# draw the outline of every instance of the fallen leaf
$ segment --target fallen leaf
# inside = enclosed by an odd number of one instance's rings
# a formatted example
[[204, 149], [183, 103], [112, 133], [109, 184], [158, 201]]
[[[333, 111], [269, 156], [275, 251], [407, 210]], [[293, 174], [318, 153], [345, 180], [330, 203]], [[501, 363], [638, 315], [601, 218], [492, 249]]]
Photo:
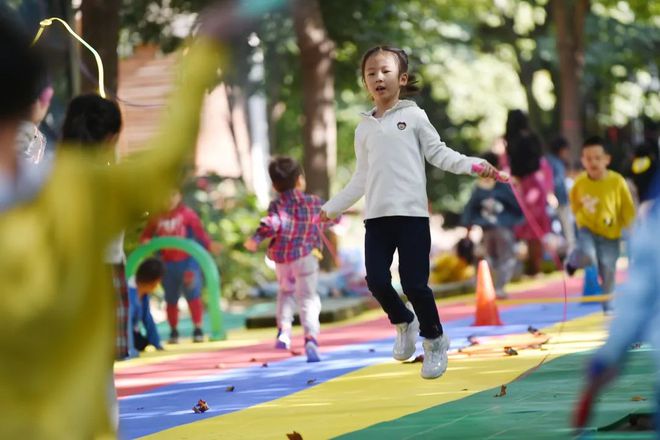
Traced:
[[500, 392], [493, 397], [502, 397], [506, 395], [507, 394], [506, 389], [507, 391], [507, 386], [505, 385], [501, 385]]
[[518, 355], [518, 352], [516, 350], [509, 346], [504, 347], [504, 349], [505, 355], [513, 356]]
[[299, 351], [291, 350], [290, 352], [292, 356], [297, 356], [301, 354], [301, 352]]
[[221, 369], [225, 368], [225, 365], [222, 363], [220, 363], [216, 365], [216, 368]]
[[307, 384], [309, 385], [315, 383], [316, 381], [316, 379], [309, 379], [308, 381], [307, 379]]
[[467, 390], [469, 389], [466, 388], [462, 389], [462, 391], [469, 391]]
[[209, 408], [207, 402], [201, 399], [200, 399], [194, 407], [192, 408], [195, 413], [202, 413], [206, 412]]
[[268, 363], [267, 362], [263, 362], [265, 363], [262, 363], [261, 367], [263, 368], [268, 367]]
[[631, 399], [631, 401], [646, 401], [647, 399], [645, 397], [641, 396], [633, 396]]
[[293, 433], [288, 433], [286, 434], [288, 439], [291, 440], [303, 440], [303, 437], [298, 432], [294, 431]]
[[252, 358], [251, 357], [250, 362], [255, 362], [258, 360], [256, 358]]
[[233, 392], [235, 390], [235, 386], [231, 385], [229, 386], [227, 386], [225, 390], [227, 392]]

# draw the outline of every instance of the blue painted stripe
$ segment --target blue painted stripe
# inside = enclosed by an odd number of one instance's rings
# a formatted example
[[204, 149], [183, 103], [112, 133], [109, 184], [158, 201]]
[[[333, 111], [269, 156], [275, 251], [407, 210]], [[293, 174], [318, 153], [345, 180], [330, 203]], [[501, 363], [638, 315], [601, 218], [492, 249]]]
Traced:
[[[348, 345], [335, 350], [322, 353], [322, 362], [309, 364], [300, 356], [269, 364], [266, 368], [258, 366], [231, 370], [191, 381], [182, 382], [157, 388], [142, 394], [125, 397], [120, 400], [120, 438], [136, 438], [188, 423], [193, 423], [207, 418], [242, 410], [260, 404], [275, 400], [368, 366], [390, 361], [393, 337], [364, 343]], [[472, 317], [442, 323], [452, 340], [452, 350], [468, 345], [466, 338], [471, 335], [482, 336], [502, 335], [526, 332], [529, 325], [539, 328], [546, 327], [562, 321], [564, 304], [534, 304], [508, 309], [500, 313], [504, 326], [480, 327], [471, 327]], [[600, 304], [568, 304], [567, 320], [577, 318], [601, 310]], [[211, 409], [202, 415], [193, 413], [192, 408], [199, 399], [205, 399]], [[226, 392], [227, 386], [234, 386], [236, 391]]]

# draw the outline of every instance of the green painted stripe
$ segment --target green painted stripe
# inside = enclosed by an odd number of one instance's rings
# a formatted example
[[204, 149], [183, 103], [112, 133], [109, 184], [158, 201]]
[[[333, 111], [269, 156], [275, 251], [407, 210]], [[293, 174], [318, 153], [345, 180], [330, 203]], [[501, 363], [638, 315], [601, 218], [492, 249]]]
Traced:
[[[591, 352], [582, 352], [564, 356], [542, 365], [538, 370], [526, 377], [507, 385], [507, 396], [495, 398], [500, 389], [493, 389], [458, 400], [337, 437], [342, 440], [371, 439], [383, 440], [424, 439], [551, 439], [574, 438], [569, 426], [574, 403], [583, 385], [583, 370]], [[653, 411], [653, 383], [654, 373], [653, 362], [648, 350], [643, 349], [630, 352], [625, 372], [619, 380], [600, 397], [592, 423], [593, 427], [603, 427], [611, 424], [631, 413]], [[651, 433], [598, 432], [590, 434], [589, 438], [608, 439], [621, 438], [630, 439], [655, 438]], [[632, 401], [634, 396], [643, 396], [647, 401]]]

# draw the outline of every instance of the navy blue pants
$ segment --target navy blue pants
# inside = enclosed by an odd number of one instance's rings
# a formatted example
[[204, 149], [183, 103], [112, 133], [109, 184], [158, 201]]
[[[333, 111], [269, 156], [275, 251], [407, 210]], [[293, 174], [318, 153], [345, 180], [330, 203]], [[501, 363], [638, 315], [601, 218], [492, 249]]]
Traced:
[[392, 216], [365, 220], [365, 248], [366, 278], [369, 289], [380, 304], [392, 324], [396, 324], [413, 321], [413, 314], [406, 307], [391, 283], [391, 274], [390, 270], [395, 250], [398, 250], [399, 260], [399, 272], [403, 291], [412, 305], [420, 323], [420, 336], [427, 338], [436, 338], [443, 334], [442, 328], [432, 291], [428, 286], [429, 271], [430, 263], [429, 258], [431, 242], [430, 236], [429, 219], [425, 217]]

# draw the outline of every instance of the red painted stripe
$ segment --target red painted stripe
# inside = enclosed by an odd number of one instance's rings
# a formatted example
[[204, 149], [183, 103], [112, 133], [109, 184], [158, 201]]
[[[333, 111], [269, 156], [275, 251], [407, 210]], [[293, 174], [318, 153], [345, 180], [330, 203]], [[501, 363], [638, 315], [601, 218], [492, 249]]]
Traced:
[[[115, 380], [119, 398], [141, 393], [163, 386], [187, 380], [191, 380], [225, 371], [284, 360], [293, 356], [288, 352], [274, 349], [274, 339], [255, 344], [239, 347], [186, 355], [180, 358], [168, 360], [152, 364], [123, 368], [115, 373]], [[345, 345], [361, 343], [393, 336], [393, 330], [385, 316], [376, 319], [355, 324], [328, 329], [321, 334], [321, 351], [331, 350]], [[438, 310], [443, 321], [451, 321], [471, 316], [474, 312], [474, 304], [462, 301], [442, 306]], [[516, 298], [531, 298], [558, 295], [563, 281], [557, 280], [524, 293], [516, 294]], [[572, 295], [579, 294], [582, 284], [582, 278], [569, 279], [568, 287]], [[293, 339], [293, 350], [302, 351], [303, 340], [301, 336]], [[516, 307], [512, 305], [501, 309]]]

